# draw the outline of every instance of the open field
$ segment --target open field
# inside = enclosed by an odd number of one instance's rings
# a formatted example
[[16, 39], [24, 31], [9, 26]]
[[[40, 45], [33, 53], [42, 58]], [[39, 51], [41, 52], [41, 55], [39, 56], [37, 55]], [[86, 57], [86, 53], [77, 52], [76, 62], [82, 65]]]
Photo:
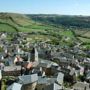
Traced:
[[12, 32], [16, 32], [16, 29], [13, 27], [6, 24], [0, 24], [0, 31]]

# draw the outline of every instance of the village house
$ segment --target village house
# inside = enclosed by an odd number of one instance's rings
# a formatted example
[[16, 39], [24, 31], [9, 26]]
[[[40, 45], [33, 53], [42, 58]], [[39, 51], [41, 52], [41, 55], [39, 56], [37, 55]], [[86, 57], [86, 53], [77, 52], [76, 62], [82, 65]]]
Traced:
[[2, 74], [4, 75], [2, 76], [17, 76], [21, 75], [21, 66], [5, 66]]
[[37, 74], [30, 74], [32, 75], [27, 75], [19, 76], [18, 79], [18, 83], [22, 84], [22, 86], [21, 90], [35, 90], [37, 84], [38, 78]]
[[[53, 90], [58, 90], [58, 89], [62, 90], [63, 88], [62, 83], [63, 85], [64, 73], [63, 75], [60, 71], [56, 77], [46, 78], [48, 77], [43, 77], [39, 76], [38, 81], [36, 88], [36, 90], [48, 90], [46, 89], [50, 90], [48, 89]], [[57, 86], [57, 87], [56, 88], [56, 86]]]

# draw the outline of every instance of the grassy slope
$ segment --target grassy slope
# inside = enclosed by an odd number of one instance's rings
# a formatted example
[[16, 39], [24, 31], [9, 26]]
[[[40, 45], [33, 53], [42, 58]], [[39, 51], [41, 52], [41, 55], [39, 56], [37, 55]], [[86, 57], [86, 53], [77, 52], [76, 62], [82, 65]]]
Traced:
[[[37, 30], [36, 31], [40, 30], [38, 31], [48, 29], [52, 29], [55, 27], [48, 25], [42, 24], [38, 22], [36, 22], [32, 20], [26, 16], [21, 14], [5, 13], [0, 13], [0, 31], [5, 31], [3, 30], [8, 31], [12, 32], [10, 31], [17, 31], [15, 30], [14, 29], [16, 28], [18, 31], [29, 32]], [[6, 29], [8, 26], [9, 29], [8, 30]], [[13, 29], [12, 28], [13, 26]]]
[[[21, 31], [23, 27], [29, 25], [33, 23], [33, 21], [29, 21], [31, 20], [24, 15], [19, 14], [5, 13], [0, 13], [0, 28], [1, 26], [0, 31], [6, 30], [4, 31], [11, 31], [9, 32], [14, 31], [12, 32], [16, 31], [17, 28], [18, 32], [20, 29]], [[6, 29], [8, 26], [9, 29], [8, 30]], [[14, 29], [11, 28], [12, 26], [13, 28]], [[15, 30], [15, 28], [16, 28], [16, 29]]]

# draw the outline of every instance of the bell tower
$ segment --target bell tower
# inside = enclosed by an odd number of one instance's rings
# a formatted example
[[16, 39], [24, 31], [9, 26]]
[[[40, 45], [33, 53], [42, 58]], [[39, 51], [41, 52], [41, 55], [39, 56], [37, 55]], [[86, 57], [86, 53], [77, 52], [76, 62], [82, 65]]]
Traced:
[[38, 63], [38, 53], [37, 48], [34, 47], [31, 51], [31, 56], [30, 61], [33, 61], [31, 62], [37, 61]]

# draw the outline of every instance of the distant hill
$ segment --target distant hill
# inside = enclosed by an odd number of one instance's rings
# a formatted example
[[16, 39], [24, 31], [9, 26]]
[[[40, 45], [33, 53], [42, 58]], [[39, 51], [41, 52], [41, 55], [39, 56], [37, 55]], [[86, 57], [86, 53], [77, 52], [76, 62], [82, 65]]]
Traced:
[[33, 30], [39, 31], [49, 29], [59, 29], [60, 27], [69, 28], [90, 28], [90, 17], [82, 16], [70, 16], [66, 15], [68, 16], [62, 15], [55, 15], [39, 14], [28, 14], [28, 15], [13, 13], [0, 13], [0, 31], [11, 31], [9, 32], [13, 31], [11, 32], [16, 31], [21, 31], [26, 32], [35, 31]]
[[88, 16], [76, 16], [62, 15], [49, 15], [45, 14], [47, 15], [41, 14], [37, 15], [33, 14], [35, 15], [26, 15], [28, 16], [33, 20], [37, 22], [39, 22], [43, 23], [50, 24], [58, 26], [63, 25], [61, 26], [70, 27], [85, 28], [90, 28], [90, 17]]
[[13, 32], [18, 31], [27, 32], [36, 31], [40, 31], [46, 29], [52, 29], [53, 26], [44, 24], [37, 21], [38, 22], [35, 21], [31, 18], [26, 15], [22, 14], [12, 13], [0, 13], [0, 31], [4, 31]]

